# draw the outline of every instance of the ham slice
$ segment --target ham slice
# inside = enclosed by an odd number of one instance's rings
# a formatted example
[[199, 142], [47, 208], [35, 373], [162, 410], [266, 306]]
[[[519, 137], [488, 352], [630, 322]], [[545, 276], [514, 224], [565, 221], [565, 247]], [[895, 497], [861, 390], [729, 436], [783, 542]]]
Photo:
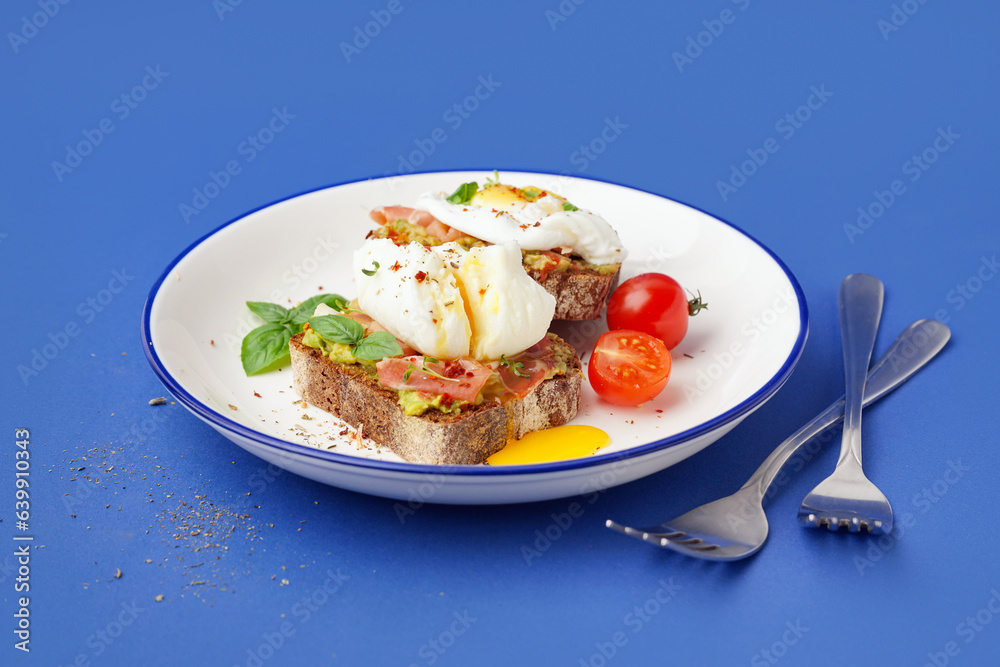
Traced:
[[[379, 382], [386, 387], [399, 390], [407, 389], [420, 391], [432, 395], [442, 395], [460, 401], [474, 402], [480, 391], [492, 372], [490, 368], [472, 359], [464, 358], [452, 361], [427, 362], [427, 368], [449, 379], [442, 379], [421, 370], [424, 364], [424, 356], [412, 355], [402, 358], [396, 357], [383, 359], [376, 364]], [[408, 378], [403, 380], [408, 370], [410, 374]]]
[[383, 206], [372, 210], [369, 215], [374, 221], [380, 224], [385, 225], [400, 219], [426, 228], [431, 223], [437, 220], [428, 212], [423, 210], [400, 206]]
[[424, 228], [428, 233], [444, 242], [451, 242], [466, 235], [461, 231], [450, 227], [437, 219], [427, 211], [401, 206], [383, 206], [372, 210], [369, 215], [374, 221], [382, 225], [386, 225], [401, 219]]
[[[555, 354], [551, 340], [546, 336], [527, 350], [509, 359], [507, 365], [500, 365], [497, 370], [506, 389], [519, 399], [524, 397], [533, 391], [536, 386], [545, 380], [548, 373], [554, 368]], [[524, 364], [520, 367], [516, 367], [518, 363]]]

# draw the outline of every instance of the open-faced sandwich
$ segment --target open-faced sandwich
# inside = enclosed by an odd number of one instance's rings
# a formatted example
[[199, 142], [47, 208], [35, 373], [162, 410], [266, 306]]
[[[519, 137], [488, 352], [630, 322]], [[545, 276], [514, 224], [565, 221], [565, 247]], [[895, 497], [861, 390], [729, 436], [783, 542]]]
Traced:
[[572, 347], [548, 331], [557, 300], [524, 272], [519, 245], [493, 236], [495, 243], [419, 242], [427, 239], [371, 239], [355, 252], [353, 272], [359, 295], [354, 303], [318, 304], [304, 331], [292, 337], [289, 343], [295, 390], [308, 402], [334, 414], [408, 461], [432, 464], [477, 464], [504, 447], [509, 439], [517, 439], [530, 432], [564, 424], [578, 413], [582, 378], [580, 359]]
[[500, 183], [497, 176], [482, 188], [475, 182], [462, 184], [454, 193], [432, 192], [420, 196], [413, 207], [385, 206], [371, 210], [370, 217], [381, 225], [369, 237], [388, 239], [398, 243], [414, 242], [430, 247], [453, 243], [465, 250], [515, 241], [520, 247], [522, 268], [556, 300], [553, 317], [562, 320], [599, 319], [608, 296], [617, 282], [620, 268], [626, 254], [617, 234], [607, 221], [593, 212], [579, 208], [559, 195], [536, 187], [516, 187]]

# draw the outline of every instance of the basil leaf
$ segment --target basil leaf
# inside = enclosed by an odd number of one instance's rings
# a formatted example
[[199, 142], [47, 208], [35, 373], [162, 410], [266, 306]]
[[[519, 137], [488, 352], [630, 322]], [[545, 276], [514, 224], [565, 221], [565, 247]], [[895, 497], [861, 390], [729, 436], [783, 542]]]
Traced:
[[341, 296], [336, 294], [321, 294], [311, 297], [289, 311], [288, 321], [300, 327], [311, 318], [317, 306], [321, 303], [325, 304], [341, 312], [348, 301]]
[[577, 207], [572, 204], [568, 202], [563, 202], [562, 207], [564, 211], [575, 211], [579, 210], [578, 207]]
[[459, 205], [468, 204], [471, 200], [478, 190], [478, 183], [474, 181], [473, 182], [465, 183], [459, 186], [453, 194], [447, 197], [447, 201], [453, 204]]
[[276, 364], [282, 365], [289, 360], [289, 341], [294, 333], [287, 327], [280, 324], [268, 323], [254, 329], [244, 337], [241, 347], [241, 361], [246, 375], [250, 376]]
[[308, 320], [309, 325], [323, 338], [332, 342], [353, 345], [358, 345], [364, 339], [364, 330], [361, 324], [342, 315], [322, 315], [324, 316], [313, 317]]
[[390, 333], [386, 331], [376, 331], [368, 336], [359, 344], [354, 349], [352, 353], [356, 357], [360, 359], [375, 361], [379, 360], [385, 357], [391, 357], [401, 355], [403, 351], [395, 337]]
[[275, 323], [280, 324], [284, 322], [289, 313], [287, 309], [279, 305], [266, 302], [247, 301], [246, 304], [249, 309], [268, 323]]

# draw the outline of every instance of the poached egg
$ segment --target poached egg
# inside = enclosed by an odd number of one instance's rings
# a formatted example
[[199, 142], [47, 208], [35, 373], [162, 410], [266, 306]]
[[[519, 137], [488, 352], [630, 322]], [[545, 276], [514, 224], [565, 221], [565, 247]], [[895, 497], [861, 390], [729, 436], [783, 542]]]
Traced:
[[370, 239], [354, 253], [353, 270], [360, 308], [395, 336], [426, 355], [448, 360], [468, 355], [482, 361], [499, 359], [503, 355], [512, 356], [526, 349], [544, 337], [554, 313], [556, 299], [524, 272], [519, 246], [512, 242], [465, 250], [453, 242], [429, 248], [416, 243], [398, 246], [388, 239]]
[[598, 215], [588, 210], [578, 209], [561, 196], [535, 187], [520, 188], [498, 183], [491, 183], [477, 191], [468, 204], [454, 204], [448, 201], [448, 195], [442, 192], [425, 193], [418, 198], [415, 207], [429, 212], [440, 221], [469, 235], [494, 244], [516, 241], [520, 248], [526, 250], [550, 250], [556, 248], [567, 248], [591, 264], [615, 264], [623, 262], [627, 254], [617, 234], [608, 222]]

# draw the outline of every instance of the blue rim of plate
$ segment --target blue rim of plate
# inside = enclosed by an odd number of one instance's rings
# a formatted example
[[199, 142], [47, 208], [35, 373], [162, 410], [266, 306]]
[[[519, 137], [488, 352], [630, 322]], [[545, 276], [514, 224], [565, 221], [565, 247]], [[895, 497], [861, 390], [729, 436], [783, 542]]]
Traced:
[[[486, 477], [546, 473], [591, 467], [644, 455], [655, 451], [682, 444], [719, 428], [750, 413], [776, 393], [790, 376], [803, 351], [808, 333], [808, 311], [804, 294], [797, 280], [782, 260], [765, 245], [739, 227], [703, 209], [657, 193], [609, 180], [541, 170], [501, 169], [495, 167], [487, 169], [455, 169], [418, 171], [402, 175], [361, 178], [318, 187], [293, 194], [260, 206], [230, 220], [193, 242], [170, 263], [153, 285], [144, 304], [140, 326], [143, 348], [153, 371], [170, 392], [189, 409], [211, 424], [261, 444], [268, 445], [291, 454], [315, 458], [331, 463], [385, 472]], [[735, 230], [765, 251], [784, 273], [793, 288], [799, 308], [799, 331], [791, 352], [781, 367], [759, 390], [735, 407], [697, 426], [665, 438], [633, 447], [625, 451], [554, 462], [505, 466], [450, 466], [374, 460], [336, 453], [282, 440], [239, 424], [208, 407], [185, 390], [165, 368], [158, 356], [149, 335], [152, 306], [160, 287], [176, 265], [203, 242], [223, 229], [261, 210], [291, 199], [315, 192], [349, 184], [415, 175], [477, 171], [489, 172], [500, 171], [541, 174], [595, 181], [642, 192], [674, 202], [703, 213]]]

